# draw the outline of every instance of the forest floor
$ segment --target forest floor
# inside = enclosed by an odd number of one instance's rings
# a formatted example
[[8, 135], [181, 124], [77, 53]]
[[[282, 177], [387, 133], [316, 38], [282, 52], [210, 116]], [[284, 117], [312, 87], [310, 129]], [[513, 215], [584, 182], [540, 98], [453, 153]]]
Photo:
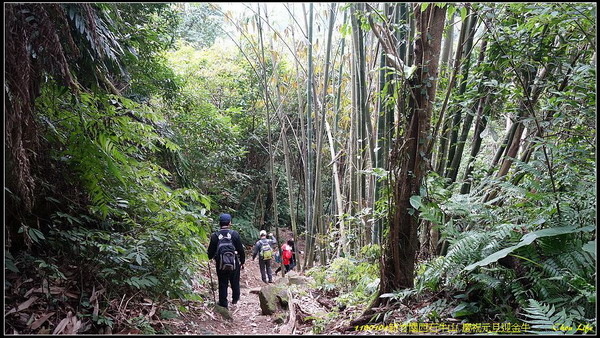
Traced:
[[[215, 310], [212, 304], [197, 304], [194, 310], [180, 318], [174, 319], [168, 323], [169, 331], [175, 334], [188, 334], [249, 335], [278, 334], [278, 325], [273, 324], [271, 316], [267, 315], [262, 315], [259, 303], [259, 297], [257, 293], [250, 293], [251, 290], [266, 285], [261, 279], [257, 260], [252, 261], [250, 252], [246, 252], [247, 258], [245, 266], [240, 275], [240, 282], [241, 296], [239, 302], [234, 305], [230, 304], [229, 312], [233, 320], [225, 318]], [[231, 304], [231, 288], [228, 288], [228, 299]], [[217, 284], [216, 273], [212, 271], [215, 286]], [[215, 287], [215, 296], [218, 300], [218, 291]], [[206, 296], [206, 289], [201, 292]], [[274, 280], [278, 279], [282, 275], [278, 275]], [[212, 291], [209, 291], [210, 297], [212, 297]]]
[[[38, 287], [39, 281], [21, 274], [8, 274], [4, 280], [12, 285], [10, 293], [5, 289], [5, 334], [72, 334], [76, 333], [119, 334], [233, 335], [328, 334], [369, 334], [364, 331], [346, 330], [351, 320], [360, 316], [366, 305], [345, 307], [344, 311], [337, 311], [334, 294], [326, 294], [316, 289], [310, 278], [295, 270], [285, 277], [280, 273], [274, 276], [274, 285], [281, 284], [291, 298], [293, 306], [288, 306], [271, 315], [263, 315], [258, 293], [265, 284], [261, 279], [258, 260], [252, 260], [251, 250], [248, 246], [246, 253], [246, 262], [240, 278], [241, 294], [240, 301], [229, 309], [230, 318], [226, 318], [215, 307], [214, 298], [218, 298], [216, 272], [211, 262], [198, 272], [193, 284], [197, 300], [169, 300], [155, 301], [140, 295], [110, 300], [107, 308], [100, 308], [98, 300], [105, 291], [101, 286], [92, 290], [88, 307], [83, 309], [78, 292], [77, 275], [69, 276], [59, 284]], [[92, 308], [95, 313], [112, 322], [109, 326], [93, 324], [89, 314]], [[304, 243], [300, 238], [296, 242], [297, 262], [302, 262], [303, 256], [299, 253], [304, 251]], [[288, 229], [279, 232], [279, 243], [292, 237]], [[50, 305], [43, 294], [45, 290], [59, 298]], [[294, 275], [303, 283], [291, 283]], [[215, 285], [214, 297], [210, 280]], [[231, 302], [231, 287], [227, 297]], [[272, 271], [276, 270], [279, 264], [274, 264]], [[23, 295], [22, 290], [29, 290]]]
[[[276, 315], [263, 315], [260, 305], [258, 290], [267, 284], [262, 281], [258, 264], [258, 259], [252, 260], [251, 248], [246, 249], [246, 263], [240, 273], [240, 288], [241, 294], [239, 302], [235, 305], [231, 305], [231, 286], [228, 290], [229, 312], [232, 318], [227, 318], [215, 309], [212, 290], [210, 290], [210, 285], [200, 285], [196, 286], [196, 292], [204, 298], [208, 297], [208, 301], [202, 302], [196, 302], [188, 304], [189, 312], [183, 313], [181, 317], [175, 318], [161, 323], [167, 331], [173, 334], [210, 335], [278, 335], [288, 331], [291, 323], [275, 323]], [[324, 314], [328, 311], [310, 296], [294, 299], [305, 311], [315, 315], [319, 313]], [[311, 324], [301, 325], [296, 323], [293, 334], [311, 333], [312, 328]], [[219, 295], [214, 264], [210, 264], [211, 272], [215, 287], [214, 297], [218, 299]], [[281, 271], [275, 275], [275, 271], [280, 264], [273, 262], [273, 281], [276, 285], [283, 277]], [[284, 230], [280, 232], [280, 243], [292, 236], [289, 231]], [[208, 271], [201, 271], [201, 279], [210, 280], [211, 276]], [[297, 251], [302, 251], [304, 247], [304, 242], [296, 241]]]
[[[206, 297], [209, 293], [210, 301], [188, 306], [190, 311], [177, 318], [162, 322], [166, 329], [173, 334], [210, 335], [259, 335], [302, 334], [329, 333], [340, 334], [339, 330], [344, 322], [336, 320], [337, 325], [326, 328], [322, 325], [324, 321], [320, 318], [326, 318], [331, 312], [326, 305], [330, 305], [334, 302], [317, 291], [310, 289], [310, 285], [306, 286], [303, 293], [294, 295], [294, 300], [296, 312], [294, 322], [288, 319], [281, 323], [276, 323], [277, 315], [263, 315], [260, 305], [258, 290], [267, 284], [262, 281], [257, 260], [252, 260], [251, 250], [246, 251], [246, 262], [240, 276], [241, 296], [239, 303], [230, 306], [229, 312], [231, 319], [226, 318], [219, 312], [215, 310], [212, 299], [212, 291], [206, 290], [207, 286], [200, 286], [196, 291]], [[274, 285], [280, 282], [283, 277], [281, 271], [277, 275], [273, 274]], [[279, 242], [291, 237], [289, 233], [281, 231]], [[304, 245], [303, 241], [296, 241], [297, 251], [303, 251]], [[216, 285], [217, 281], [214, 270], [211, 270], [212, 276]], [[228, 288], [228, 299], [231, 304], [231, 288]], [[210, 278], [207, 271], [202, 272], [203, 278]], [[271, 268], [274, 273], [279, 264], [277, 263]], [[215, 297], [218, 298], [218, 290], [215, 288]], [[303, 277], [303, 272], [298, 274]]]

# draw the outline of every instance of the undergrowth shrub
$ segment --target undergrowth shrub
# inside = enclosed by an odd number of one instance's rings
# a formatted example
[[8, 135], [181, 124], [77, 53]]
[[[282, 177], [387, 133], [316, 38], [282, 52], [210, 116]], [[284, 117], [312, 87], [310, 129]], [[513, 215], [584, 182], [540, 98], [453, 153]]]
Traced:
[[586, 327], [588, 331], [595, 331], [596, 278], [595, 227], [595, 190], [589, 177], [574, 184], [577, 188], [571, 191], [562, 192], [559, 196], [548, 191], [526, 189], [527, 183], [518, 187], [506, 182], [500, 184], [503, 204], [495, 201], [484, 203], [474, 196], [456, 194], [447, 201], [428, 205], [442, 211], [446, 220], [442, 228], [442, 237], [449, 243], [447, 253], [418, 266], [414, 289], [395, 293], [389, 296], [401, 300], [427, 293], [445, 293], [453, 300], [444, 304], [445, 309], [435, 309], [450, 316], [470, 321], [497, 319], [514, 322], [523, 321], [534, 324], [531, 331], [538, 334], [540, 329], [553, 330], [552, 325], [565, 324], [563, 332], [574, 333], [573, 328]]
[[63, 95], [60, 87], [48, 83], [36, 105], [45, 113], [43, 120], [47, 128], [47, 139], [56, 145], [51, 156], [55, 161], [63, 163], [73, 175], [65, 179], [80, 183], [88, 197], [77, 205], [65, 203], [58, 194], [52, 199], [57, 210], [44, 225], [51, 247], [44, 250], [57, 250], [64, 259], [79, 263], [93, 279], [114, 289], [125, 287], [158, 295], [182, 296], [189, 292], [191, 275], [205, 252], [204, 244], [210, 225], [206, 212], [211, 208], [211, 200], [190, 188], [171, 189], [171, 173], [157, 165], [159, 152], [179, 152], [179, 146], [163, 135], [164, 118], [148, 106], [141, 105], [122, 97], [98, 93], [82, 93], [76, 96]]
[[373, 257], [379, 255], [381, 248], [377, 245], [369, 245], [362, 248], [360, 252], [360, 256], [356, 258], [342, 257], [335, 258], [328, 266], [317, 266], [306, 272], [308, 275], [314, 278], [317, 289], [333, 295], [339, 303], [347, 305], [368, 304], [377, 292], [379, 285], [379, 267]]

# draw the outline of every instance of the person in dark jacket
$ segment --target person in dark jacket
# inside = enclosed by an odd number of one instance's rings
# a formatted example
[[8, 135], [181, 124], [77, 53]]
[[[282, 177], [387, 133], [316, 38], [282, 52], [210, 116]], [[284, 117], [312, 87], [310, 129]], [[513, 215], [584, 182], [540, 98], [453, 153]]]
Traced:
[[[220, 229], [211, 235], [210, 242], [207, 252], [209, 260], [215, 258], [216, 266], [217, 266], [216, 270], [218, 278], [219, 292], [219, 298], [218, 305], [227, 308], [228, 306], [227, 296], [229, 284], [231, 285], [232, 291], [232, 304], [236, 304], [240, 298], [240, 270], [244, 268], [245, 260], [245, 253], [239, 233], [236, 231], [231, 229], [231, 222], [232, 218], [230, 214], [225, 213], [220, 215], [219, 219]], [[236, 250], [237, 260], [236, 268], [232, 271], [226, 271], [219, 269], [220, 263], [220, 258], [217, 252], [220, 234], [222, 236], [230, 236], [232, 243]]]

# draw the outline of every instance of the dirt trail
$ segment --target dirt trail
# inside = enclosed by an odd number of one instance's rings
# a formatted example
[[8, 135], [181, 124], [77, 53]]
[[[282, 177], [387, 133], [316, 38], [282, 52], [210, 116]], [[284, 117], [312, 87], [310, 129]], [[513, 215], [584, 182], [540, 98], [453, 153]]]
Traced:
[[[247, 248], [245, 265], [240, 275], [240, 285], [241, 293], [240, 300], [236, 305], [231, 304], [232, 295], [230, 286], [228, 290], [229, 312], [234, 320], [227, 320], [213, 308], [212, 291], [207, 290], [208, 285], [199, 286], [197, 292], [211, 300], [199, 306], [190, 306], [190, 312], [179, 318], [169, 322], [170, 331], [176, 334], [225, 335], [258, 335], [279, 334], [279, 331], [284, 324], [275, 324], [272, 316], [262, 314], [258, 293], [249, 292], [267, 285], [261, 279], [258, 262], [258, 258], [252, 260], [251, 248]], [[275, 276], [275, 271], [280, 264], [272, 261], [273, 281], [276, 282], [283, 277], [281, 271]], [[212, 262], [210, 268], [215, 287], [215, 297], [218, 298], [217, 277]], [[281, 242], [290, 238], [290, 231], [280, 230]], [[204, 278], [209, 278], [208, 271], [200, 271]]]
[[[262, 315], [260, 305], [259, 298], [257, 293], [250, 293], [251, 289], [259, 288], [266, 285], [261, 279], [258, 264], [258, 259], [252, 260], [251, 252], [246, 252], [246, 263], [243, 270], [241, 270], [240, 281], [241, 296], [239, 302], [234, 305], [230, 305], [230, 312], [233, 318], [232, 321], [227, 320], [214, 310], [211, 317], [208, 313], [206, 319], [198, 322], [205, 330], [215, 334], [232, 335], [240, 335], [251, 334], [255, 335], [264, 334], [278, 334], [279, 325], [272, 323], [272, 317], [267, 315]], [[228, 290], [228, 299], [231, 303], [231, 287]], [[281, 277], [281, 273], [273, 277], [275, 282]], [[215, 290], [216, 295], [218, 298], [218, 290]], [[275, 271], [276, 267], [272, 270]]]

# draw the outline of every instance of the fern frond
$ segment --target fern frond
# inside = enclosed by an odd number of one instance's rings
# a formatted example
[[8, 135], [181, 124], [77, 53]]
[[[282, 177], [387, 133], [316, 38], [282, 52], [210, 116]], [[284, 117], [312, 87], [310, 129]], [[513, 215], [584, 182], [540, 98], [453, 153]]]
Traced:
[[446, 256], [446, 267], [452, 263], [457, 264], [465, 264], [465, 262], [470, 262], [478, 259], [479, 257], [480, 247], [487, 242], [489, 235], [484, 232], [473, 231], [470, 231], [463, 233], [463, 237], [453, 243]]
[[504, 283], [502, 280], [488, 274], [482, 273], [477, 273], [479, 274], [474, 274], [470, 275], [470, 278], [475, 281], [483, 285], [483, 287], [489, 290], [496, 290], [500, 288]]
[[[556, 312], [554, 305], [543, 304], [532, 299], [529, 299], [529, 307], [524, 308], [524, 315], [527, 319], [523, 321], [532, 325], [532, 329], [539, 329], [548, 331], [552, 331], [556, 326], [558, 320]], [[548, 333], [543, 331], [528, 331], [531, 333]]]
[[562, 332], [568, 334], [573, 334], [577, 332], [580, 324], [590, 322], [583, 317], [582, 309], [572, 310], [568, 312], [564, 309], [558, 312], [554, 305], [539, 302], [534, 299], [528, 299], [529, 306], [522, 309], [526, 312], [522, 315], [527, 318], [522, 321], [533, 325], [530, 327], [533, 329], [546, 330], [544, 331], [527, 331], [536, 334], [545, 334]]
[[511, 293], [515, 298], [516, 302], [520, 305], [519, 306], [523, 307], [527, 306], [528, 302], [528, 300], [531, 296], [531, 291], [528, 289], [526, 289], [521, 281], [521, 279], [523, 278], [515, 280], [513, 284], [512, 282], [510, 285], [510, 289]]

